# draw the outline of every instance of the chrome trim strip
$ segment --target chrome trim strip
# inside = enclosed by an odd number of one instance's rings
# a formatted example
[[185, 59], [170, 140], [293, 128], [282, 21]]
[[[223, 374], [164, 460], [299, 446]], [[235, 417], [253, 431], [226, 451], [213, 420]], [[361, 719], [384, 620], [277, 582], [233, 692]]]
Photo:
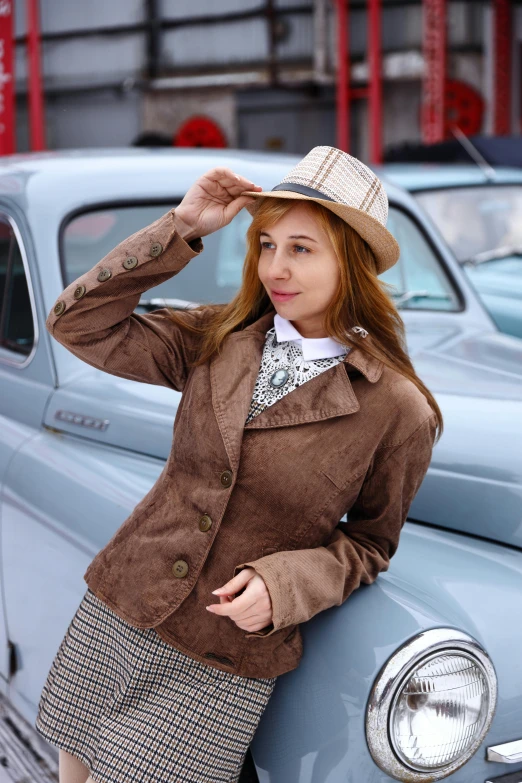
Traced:
[[522, 783], [522, 771], [518, 772], [512, 773], [493, 778], [488, 778], [484, 783]]
[[15, 351], [2, 347], [0, 358], [0, 363], [20, 369], [23, 369], [29, 365], [35, 355], [39, 341], [39, 327], [33, 286], [29, 268], [27, 253], [23, 242], [21, 233], [14, 219], [6, 209], [5, 204], [0, 204], [0, 216], [5, 216], [12, 229], [19, 247], [27, 282], [32, 314], [33, 319], [34, 339], [33, 345], [29, 354], [21, 361], [4, 356], [6, 353], [14, 357], [20, 355]]
[[[497, 680], [495, 670], [489, 657], [478, 641], [464, 632], [451, 628], [436, 628], [424, 631], [409, 640], [388, 659], [376, 678], [367, 704], [366, 721], [366, 738], [369, 750], [376, 764], [388, 775], [398, 780], [410, 783], [431, 783], [448, 776], [464, 765], [480, 746], [491, 724], [495, 712], [497, 700]], [[442, 651], [449, 652], [464, 653], [478, 661], [485, 672], [490, 690], [490, 705], [482, 733], [475, 741], [464, 756], [441, 768], [423, 771], [415, 770], [401, 762], [393, 751], [389, 735], [389, 723], [390, 711], [398, 692], [413, 670], [424, 660]]]
[[104, 419], [96, 418], [91, 416], [60, 409], [55, 412], [54, 417], [57, 420], [100, 431], [105, 431], [108, 427], [110, 423], [110, 419]]
[[138, 304], [141, 306], [171, 307], [175, 309], [190, 309], [199, 307], [201, 305], [191, 301], [173, 298], [167, 298], [157, 297], [155, 298], [147, 299], [141, 298]]
[[[507, 763], [515, 763], [522, 762], [522, 739], [493, 746], [487, 747], [487, 760], [492, 762]], [[521, 773], [521, 780], [522, 778], [522, 771]]]

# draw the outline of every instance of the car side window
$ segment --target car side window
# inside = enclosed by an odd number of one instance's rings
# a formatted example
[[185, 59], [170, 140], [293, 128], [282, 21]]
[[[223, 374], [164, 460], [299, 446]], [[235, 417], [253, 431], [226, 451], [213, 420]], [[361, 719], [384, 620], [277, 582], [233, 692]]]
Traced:
[[30, 353], [33, 346], [35, 337], [33, 316], [28, 283], [20, 246], [11, 222], [6, 216], [0, 214], [0, 347], [25, 357]]
[[[204, 250], [195, 263], [187, 265], [181, 273], [148, 290], [138, 305], [145, 308], [154, 306], [162, 300], [201, 303], [231, 301], [241, 284], [246, 247], [246, 233], [252, 219], [247, 210], [242, 210], [229, 225], [203, 238]], [[409, 215], [398, 208], [391, 206], [387, 226], [399, 242], [401, 253], [399, 262], [381, 276], [382, 280], [394, 286], [392, 294], [397, 307], [405, 309], [440, 310], [461, 310], [459, 298], [437, 256], [420, 229]], [[65, 286], [86, 272], [126, 237], [165, 214], [173, 205], [136, 204], [92, 209], [72, 216], [63, 228], [61, 237], [62, 259]]]
[[[180, 274], [150, 289], [144, 294], [141, 304], [162, 298], [194, 303], [225, 302], [233, 298], [241, 284], [243, 263], [246, 250], [246, 232], [252, 219], [247, 210], [243, 210], [227, 226], [203, 238], [204, 250], [195, 263], [187, 265]], [[136, 204], [101, 208], [73, 215], [62, 229], [61, 240], [62, 265], [65, 285], [69, 284], [86, 272], [118, 244], [131, 234], [148, 225], [166, 213], [173, 205]]]
[[380, 279], [393, 286], [391, 293], [397, 307], [401, 309], [459, 311], [461, 307], [458, 297], [439, 259], [418, 226], [406, 213], [392, 206], [389, 212], [387, 227], [397, 240], [401, 250], [399, 262], [381, 275]]

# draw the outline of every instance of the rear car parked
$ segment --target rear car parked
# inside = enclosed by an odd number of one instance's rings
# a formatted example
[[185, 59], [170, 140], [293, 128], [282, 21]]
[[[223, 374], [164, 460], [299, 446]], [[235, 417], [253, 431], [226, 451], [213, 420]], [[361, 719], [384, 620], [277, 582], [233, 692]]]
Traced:
[[396, 165], [385, 166], [385, 176], [411, 192], [440, 232], [471, 281], [500, 331], [522, 338], [522, 170], [504, 168], [484, 170], [476, 166]]

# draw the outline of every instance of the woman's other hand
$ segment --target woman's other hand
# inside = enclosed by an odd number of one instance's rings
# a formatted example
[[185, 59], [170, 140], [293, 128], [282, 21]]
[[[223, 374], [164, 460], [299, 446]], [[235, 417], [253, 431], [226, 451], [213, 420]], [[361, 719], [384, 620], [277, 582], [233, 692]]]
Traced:
[[195, 238], [204, 236], [218, 230], [229, 223], [246, 204], [254, 200], [252, 197], [242, 196], [245, 191], [262, 191], [262, 187], [254, 184], [253, 182], [225, 167], [216, 167], [208, 171], [196, 180], [186, 193], [179, 206], [175, 208], [175, 215], [192, 230], [184, 237], [189, 241]]
[[[238, 627], [248, 632], [260, 631], [272, 622], [272, 608], [270, 596], [263, 578], [251, 567], [245, 567], [236, 576], [222, 587], [212, 592], [220, 596], [220, 603], [207, 606], [207, 610], [215, 614], [230, 617]], [[235, 598], [231, 597], [242, 589], [245, 586], [245, 590]]]

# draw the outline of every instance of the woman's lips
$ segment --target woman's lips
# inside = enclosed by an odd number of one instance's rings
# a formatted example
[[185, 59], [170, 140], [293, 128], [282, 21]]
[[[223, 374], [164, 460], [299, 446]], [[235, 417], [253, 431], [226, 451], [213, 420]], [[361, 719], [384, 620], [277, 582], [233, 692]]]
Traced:
[[272, 290], [271, 293], [273, 299], [277, 301], [284, 302], [289, 301], [299, 294], [297, 293], [287, 293], [279, 292]]

